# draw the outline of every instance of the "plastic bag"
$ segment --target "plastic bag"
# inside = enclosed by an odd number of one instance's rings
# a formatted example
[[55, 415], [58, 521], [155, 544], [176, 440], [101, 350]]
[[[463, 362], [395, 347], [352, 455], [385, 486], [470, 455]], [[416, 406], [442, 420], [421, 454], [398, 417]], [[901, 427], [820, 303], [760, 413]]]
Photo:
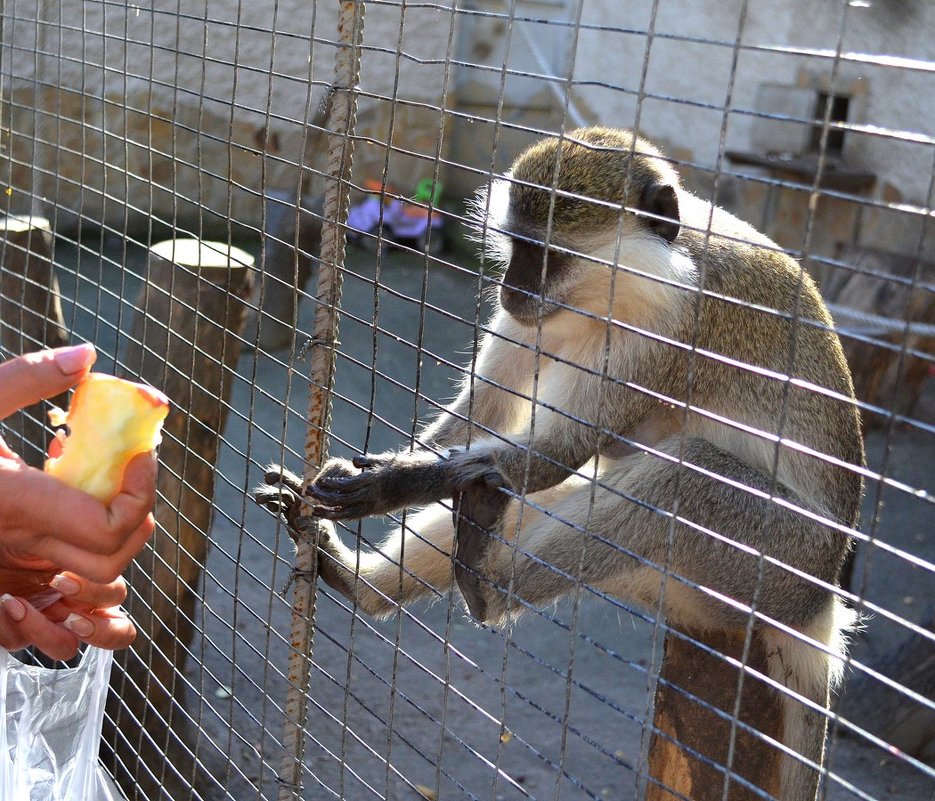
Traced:
[[98, 753], [113, 652], [88, 646], [78, 667], [55, 670], [24, 664], [0, 647], [0, 800], [9, 801], [125, 801], [99, 764]]

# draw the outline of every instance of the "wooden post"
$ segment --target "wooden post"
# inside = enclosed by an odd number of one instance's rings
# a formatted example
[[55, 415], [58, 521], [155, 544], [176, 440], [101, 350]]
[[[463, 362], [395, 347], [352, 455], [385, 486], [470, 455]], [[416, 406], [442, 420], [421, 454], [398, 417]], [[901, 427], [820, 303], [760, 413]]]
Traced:
[[[732, 779], [725, 797], [725, 767], [728, 763], [731, 723], [735, 712], [738, 686], [738, 669], [721, 656], [741, 661], [745, 632], [692, 632], [689, 639], [670, 631], [666, 635], [663, 661], [655, 696], [654, 725], [649, 754], [649, 780], [645, 801], [747, 801], [778, 796], [781, 753], [758, 736], [738, 727], [729, 771], [761, 789], [760, 795]], [[739, 719], [774, 740], [781, 740], [782, 712], [779, 692], [747, 672], [743, 680]], [[767, 676], [767, 654], [760, 637], [754, 633], [746, 665]], [[708, 653], [692, 640], [702, 643], [715, 652]], [[724, 712], [727, 716], [718, 715], [715, 709]]]
[[[822, 293], [834, 317], [851, 371], [857, 398], [895, 414], [911, 415], [929, 373], [930, 361], [912, 354], [930, 354], [935, 347], [935, 299], [924, 285], [926, 278], [935, 272], [935, 264], [918, 259], [868, 248], [844, 247], [837, 257], [846, 263], [855, 265], [860, 270], [827, 269], [821, 284]], [[885, 427], [889, 421], [888, 415], [864, 411], [861, 416], [865, 430]], [[876, 341], [868, 341], [852, 336], [853, 331]]]
[[127, 375], [150, 383], [165, 392], [173, 403], [164, 428], [155, 515], [158, 526], [151, 545], [140, 555], [129, 571], [130, 596], [126, 604], [140, 633], [131, 650], [119, 658], [124, 671], [115, 671], [110, 717], [114, 724], [115, 774], [129, 800], [169, 797], [179, 801], [190, 796], [196, 770], [195, 738], [185, 732], [183, 677], [187, 651], [195, 636], [194, 610], [207, 551], [218, 450], [240, 348], [238, 333], [242, 330], [252, 283], [252, 256], [226, 244], [179, 238], [159, 243], [150, 249], [147, 280], [137, 302], [138, 310], [124, 364]]
[[[0, 218], [0, 341], [4, 358], [48, 348], [68, 345], [68, 336], [62, 312], [58, 283], [52, 268], [52, 240], [49, 221], [43, 217], [8, 216]], [[44, 461], [47, 443], [47, 411], [50, 404], [65, 406], [65, 395], [29, 407], [7, 419], [5, 424], [7, 444], [33, 466], [41, 466]]]
[[266, 352], [294, 346], [299, 294], [306, 286], [312, 274], [312, 254], [319, 251], [322, 226], [323, 200], [322, 196], [303, 196], [297, 209], [294, 192], [274, 189], [266, 192], [266, 220], [264, 242], [264, 251], [257, 298], [258, 310], [251, 318], [244, 336], [249, 343], [257, 339], [260, 348]]

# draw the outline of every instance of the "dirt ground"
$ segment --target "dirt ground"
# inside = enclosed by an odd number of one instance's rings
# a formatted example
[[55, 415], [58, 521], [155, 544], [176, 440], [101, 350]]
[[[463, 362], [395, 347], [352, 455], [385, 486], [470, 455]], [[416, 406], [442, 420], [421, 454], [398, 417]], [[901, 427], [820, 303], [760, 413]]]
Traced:
[[[446, 595], [381, 622], [355, 614], [345, 601], [323, 586], [318, 594], [303, 798], [418, 799], [418, 787], [428, 788], [441, 799], [635, 799], [645, 776], [646, 723], [650, 720], [654, 665], [662, 636], [647, 611], [591, 595], [524, 616], [510, 632], [479, 628]], [[286, 688], [292, 547], [283, 529], [246, 497], [267, 461], [284, 462], [300, 470], [305, 431], [306, 363], [285, 350], [270, 354], [246, 350], [241, 358], [217, 476], [216, 514], [197, 624], [205, 636], [192, 645], [190, 714], [202, 731], [196, 753], [215, 774], [214, 788], [202, 796], [238, 800], [276, 798]], [[453, 368], [470, 349], [477, 306], [477, 275], [450, 263], [425, 270], [419, 257], [390, 253], [377, 274], [372, 257], [352, 249], [346, 278], [331, 453], [386, 449], [404, 441], [432, 410], [424, 398], [444, 401], [452, 396]], [[854, 587], [898, 620], [874, 613], [852, 651], [855, 661], [867, 663], [892, 649], [907, 633], [898, 618], [918, 622], [935, 601], [932, 570], [898, 555], [899, 548], [931, 566], [935, 559], [931, 504], [907, 490], [870, 484], [867, 493], [863, 529], [889, 548], [862, 546]], [[858, 739], [844, 736], [839, 727], [831, 743], [826, 799], [935, 799], [935, 774]], [[85, 257], [75, 289], [82, 300], [70, 312], [74, 327], [106, 348], [119, 348], [117, 329], [93, 321], [105, 315], [125, 329], [141, 255], [129, 252], [125, 275]], [[913, 489], [933, 491], [932, 434], [898, 428], [888, 435], [874, 433], [869, 440], [871, 467]], [[915, 416], [934, 423], [931, 386]], [[361, 530], [366, 542], [379, 537], [384, 521], [368, 521]], [[312, 301], [302, 304], [299, 330], [311, 331]], [[371, 329], [375, 306], [380, 333]], [[104, 292], [94, 290], [97, 269]]]

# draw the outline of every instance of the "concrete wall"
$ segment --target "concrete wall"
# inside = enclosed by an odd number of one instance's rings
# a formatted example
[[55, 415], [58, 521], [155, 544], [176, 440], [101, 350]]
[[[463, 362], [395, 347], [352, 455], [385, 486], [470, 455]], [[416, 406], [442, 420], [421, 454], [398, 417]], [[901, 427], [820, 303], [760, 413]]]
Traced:
[[[720, 168], [738, 169], [722, 159], [726, 150], [755, 150], [762, 145], [764, 130], [800, 127], [756, 116], [763, 112], [780, 113], [784, 110], [762, 101], [763, 84], [851, 94], [849, 121], [859, 128], [845, 133], [844, 162], [878, 176], [871, 197], [884, 205], [931, 206], [930, 186], [935, 165], [935, 104], [935, 50], [930, 32], [935, 28], [935, 5], [921, 0], [874, 0], [866, 4], [772, 0], [768, 3], [744, 3], [740, 0], [703, 3], [698, 0], [661, 1], [653, 26], [650, 0], [627, 2], [625, 13], [615, 0], [592, 0], [584, 5], [584, 27], [581, 32], [574, 76], [579, 85], [574, 94], [592, 118], [641, 130], [664, 145], [672, 155], [697, 167], [692, 177], [699, 190], [711, 193], [714, 172]], [[923, 215], [910, 209], [867, 208], [862, 204], [822, 198], [807, 250], [828, 255], [842, 240], [910, 253], [918, 246]], [[804, 247], [808, 194], [774, 190], [767, 227], [785, 247]], [[717, 200], [761, 226], [768, 192], [763, 184], [728, 179], [720, 179]], [[935, 253], [935, 237], [929, 237], [925, 250]]]

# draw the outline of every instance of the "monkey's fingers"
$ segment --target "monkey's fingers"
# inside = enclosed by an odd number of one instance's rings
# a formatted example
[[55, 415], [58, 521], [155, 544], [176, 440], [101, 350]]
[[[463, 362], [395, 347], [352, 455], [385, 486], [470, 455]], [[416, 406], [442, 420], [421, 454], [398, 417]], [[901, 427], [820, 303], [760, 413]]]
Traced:
[[252, 494], [254, 500], [258, 505], [263, 506], [273, 512], [278, 514], [288, 507], [292, 505], [284, 494], [282, 490], [262, 486], [255, 489]]
[[390, 511], [384, 503], [388, 482], [393, 481], [391, 476], [370, 471], [366, 471], [350, 475], [340, 475], [320, 477], [309, 487], [308, 494], [320, 505], [344, 509], [344, 516], [340, 519], [355, 519]]
[[301, 514], [303, 502], [301, 495], [285, 485], [259, 486], [253, 492], [253, 498], [258, 505], [263, 506], [285, 522], [290, 529], [295, 530], [298, 519]]
[[315, 516], [332, 521], [338, 521], [357, 520], [367, 515], [358, 513], [356, 509], [337, 506], [320, 505], [316, 504], [315, 511]]
[[490, 469], [478, 474], [474, 474], [466, 476], [462, 476], [455, 474], [452, 478], [452, 488], [459, 493], [466, 493], [473, 489], [481, 487], [487, 490], [497, 490], [501, 488], [508, 488], [509, 484], [500, 472], [495, 469]]
[[338, 457], [334, 457], [327, 461], [312, 483], [317, 484], [324, 480], [336, 477], [351, 477], [356, 476], [360, 473], [355, 467], [352, 462], [346, 459]]
[[358, 519], [383, 512], [382, 507], [375, 499], [375, 495], [364, 487], [345, 491], [339, 490], [330, 490], [313, 484], [309, 492], [316, 505], [316, 514], [331, 520], [347, 520]]
[[391, 457], [367, 454], [362, 454], [352, 458], [351, 463], [357, 468], [361, 470], [374, 470], [385, 466], [392, 461]]
[[472, 616], [481, 621], [486, 620], [488, 607], [485, 591], [490, 583], [483, 575], [488, 553], [493, 543], [492, 533], [498, 529], [509, 498], [498, 489], [491, 489], [474, 481], [471, 488], [457, 495], [454, 512], [456, 529], [455, 554], [455, 577], [460, 591]]
[[265, 468], [264, 481], [266, 484], [271, 486], [282, 485], [297, 494], [301, 494], [302, 490], [302, 479], [297, 475], [283, 466], [278, 464], [270, 464]]
[[363, 473], [359, 473], [352, 475], [318, 476], [309, 489], [310, 494], [317, 497], [321, 494], [330, 492], [337, 493], [347, 493], [352, 492], [357, 488], [371, 485], [374, 480], [373, 476]]

